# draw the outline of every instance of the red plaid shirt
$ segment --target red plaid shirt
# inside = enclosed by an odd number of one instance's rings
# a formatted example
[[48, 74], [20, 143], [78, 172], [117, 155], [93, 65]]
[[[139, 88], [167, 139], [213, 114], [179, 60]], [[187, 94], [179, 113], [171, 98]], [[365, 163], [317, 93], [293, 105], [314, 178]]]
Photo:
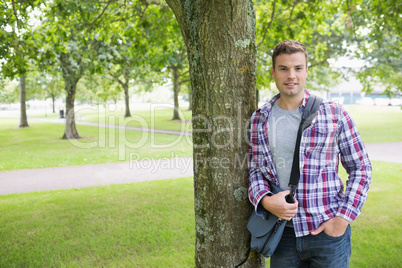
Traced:
[[[311, 125], [302, 134], [300, 149], [300, 178], [295, 197], [299, 203], [298, 211], [293, 220], [296, 237], [308, 235], [312, 231], [316, 229], [322, 223], [336, 216], [340, 216], [351, 222], [359, 215], [362, 207], [367, 198], [367, 194], [371, 180], [372, 172], [370, 160], [356, 126], [349, 115], [342, 106], [324, 99], [319, 110]], [[271, 191], [267, 179], [279, 186], [268, 139], [268, 119], [274, 102], [279, 98], [279, 93], [269, 102], [253, 113], [251, 120], [249, 158], [249, 198], [255, 207], [258, 214], [262, 215], [259, 204], [262, 198]], [[342, 182], [338, 175], [339, 157], [343, 166], [349, 175], [346, 185], [346, 192]], [[302, 104], [299, 108], [301, 114], [310, 94], [305, 90], [305, 96]]]

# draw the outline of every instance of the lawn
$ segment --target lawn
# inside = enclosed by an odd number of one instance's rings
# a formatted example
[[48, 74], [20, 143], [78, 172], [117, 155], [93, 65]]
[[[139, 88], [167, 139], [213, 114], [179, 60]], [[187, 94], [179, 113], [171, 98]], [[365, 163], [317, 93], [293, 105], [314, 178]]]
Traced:
[[[0, 196], [0, 267], [187, 267], [194, 267], [194, 237], [193, 182], [191, 178], [68, 190], [18, 194]], [[368, 199], [361, 214], [352, 225], [353, 249], [351, 267], [399, 267], [402, 261], [401, 250], [401, 211], [399, 190], [402, 185], [400, 178], [402, 165], [382, 162], [373, 162], [374, 175]]]
[[[191, 131], [192, 127], [191, 121], [190, 121], [192, 112], [188, 110], [182, 109], [178, 110], [181, 120], [172, 120], [173, 114], [173, 109], [166, 108], [166, 105], [160, 104], [152, 104], [149, 109], [143, 110], [132, 110], [131, 113], [132, 117], [124, 118], [124, 110], [109, 108], [115, 106], [111, 105], [105, 108], [103, 105], [97, 106], [86, 106], [88, 107], [77, 106], [75, 110], [76, 112], [76, 120], [96, 123], [100, 122], [115, 125], [124, 125], [156, 129], [161, 129], [179, 131]], [[58, 118], [60, 114], [46, 114], [40, 111], [31, 111], [27, 114], [35, 117]]]
[[[373, 177], [369, 192], [368, 197], [361, 214], [356, 221], [351, 224], [352, 230], [352, 239], [353, 251], [351, 263], [351, 267], [400, 267], [402, 260], [402, 256], [400, 253], [402, 249], [402, 231], [400, 223], [402, 219], [402, 207], [400, 206], [402, 198], [399, 192], [402, 186], [401, 176], [402, 172], [402, 164], [373, 161]], [[347, 179], [347, 174], [343, 167], [340, 171], [340, 175], [343, 180]]]
[[192, 179], [188, 178], [152, 182], [59, 191], [52, 191], [14, 195], [0, 196], [0, 267], [191, 267], [194, 257], [194, 220]]
[[402, 112], [401, 107], [389, 106], [368, 106], [348, 105], [344, 107], [351, 115], [354, 120], [365, 143], [393, 142], [402, 141]]
[[130, 153], [140, 154], [140, 158], [170, 158], [178, 156], [192, 156], [192, 150], [191, 138], [183, 136], [160, 134], [146, 133], [135, 131], [110, 128], [101, 128], [90, 126], [78, 125], [77, 127], [80, 134], [84, 139], [70, 141], [61, 139], [64, 132], [64, 124], [46, 123], [31, 120], [29, 128], [17, 129], [18, 119], [6, 119], [0, 120], [0, 144], [1, 148], [0, 161], [0, 171], [22, 169], [69, 166], [76, 165], [100, 163], [106, 163], [130, 160]]

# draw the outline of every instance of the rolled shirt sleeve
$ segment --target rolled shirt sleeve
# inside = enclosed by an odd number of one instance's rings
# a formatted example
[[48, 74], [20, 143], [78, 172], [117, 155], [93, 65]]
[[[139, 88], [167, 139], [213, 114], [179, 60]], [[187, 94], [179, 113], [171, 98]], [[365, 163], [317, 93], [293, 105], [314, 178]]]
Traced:
[[260, 164], [263, 158], [262, 146], [259, 141], [258, 132], [258, 127], [261, 126], [260, 121], [263, 117], [258, 109], [251, 118], [250, 133], [250, 142], [248, 156], [249, 183], [249, 197], [250, 201], [254, 206], [256, 210], [257, 214], [262, 216], [262, 209], [260, 205], [262, 198], [266, 195], [270, 193], [270, 188], [267, 179], [264, 177], [260, 168]]
[[340, 123], [338, 137], [338, 147], [339, 145], [341, 163], [349, 175], [346, 184], [346, 191], [342, 202], [340, 205], [336, 215], [342, 217], [350, 222], [354, 221], [359, 214], [364, 203], [366, 201], [368, 192], [372, 177], [372, 167], [365, 147], [355, 124], [349, 114], [342, 108], [340, 110]]

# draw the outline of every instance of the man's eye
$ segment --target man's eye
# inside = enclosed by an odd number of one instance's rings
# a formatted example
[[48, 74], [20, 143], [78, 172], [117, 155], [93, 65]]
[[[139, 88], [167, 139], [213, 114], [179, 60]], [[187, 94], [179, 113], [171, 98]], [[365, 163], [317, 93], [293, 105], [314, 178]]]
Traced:
[[287, 69], [285, 68], [280, 68], [280, 70], [285, 71]]

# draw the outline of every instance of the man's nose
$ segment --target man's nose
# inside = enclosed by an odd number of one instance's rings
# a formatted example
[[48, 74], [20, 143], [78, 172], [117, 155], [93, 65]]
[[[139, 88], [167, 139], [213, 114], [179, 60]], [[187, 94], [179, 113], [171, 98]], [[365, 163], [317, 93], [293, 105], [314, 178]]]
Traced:
[[291, 69], [289, 69], [288, 75], [289, 77], [287, 78], [291, 79], [295, 79], [296, 75], [295, 77], [295, 70]]

